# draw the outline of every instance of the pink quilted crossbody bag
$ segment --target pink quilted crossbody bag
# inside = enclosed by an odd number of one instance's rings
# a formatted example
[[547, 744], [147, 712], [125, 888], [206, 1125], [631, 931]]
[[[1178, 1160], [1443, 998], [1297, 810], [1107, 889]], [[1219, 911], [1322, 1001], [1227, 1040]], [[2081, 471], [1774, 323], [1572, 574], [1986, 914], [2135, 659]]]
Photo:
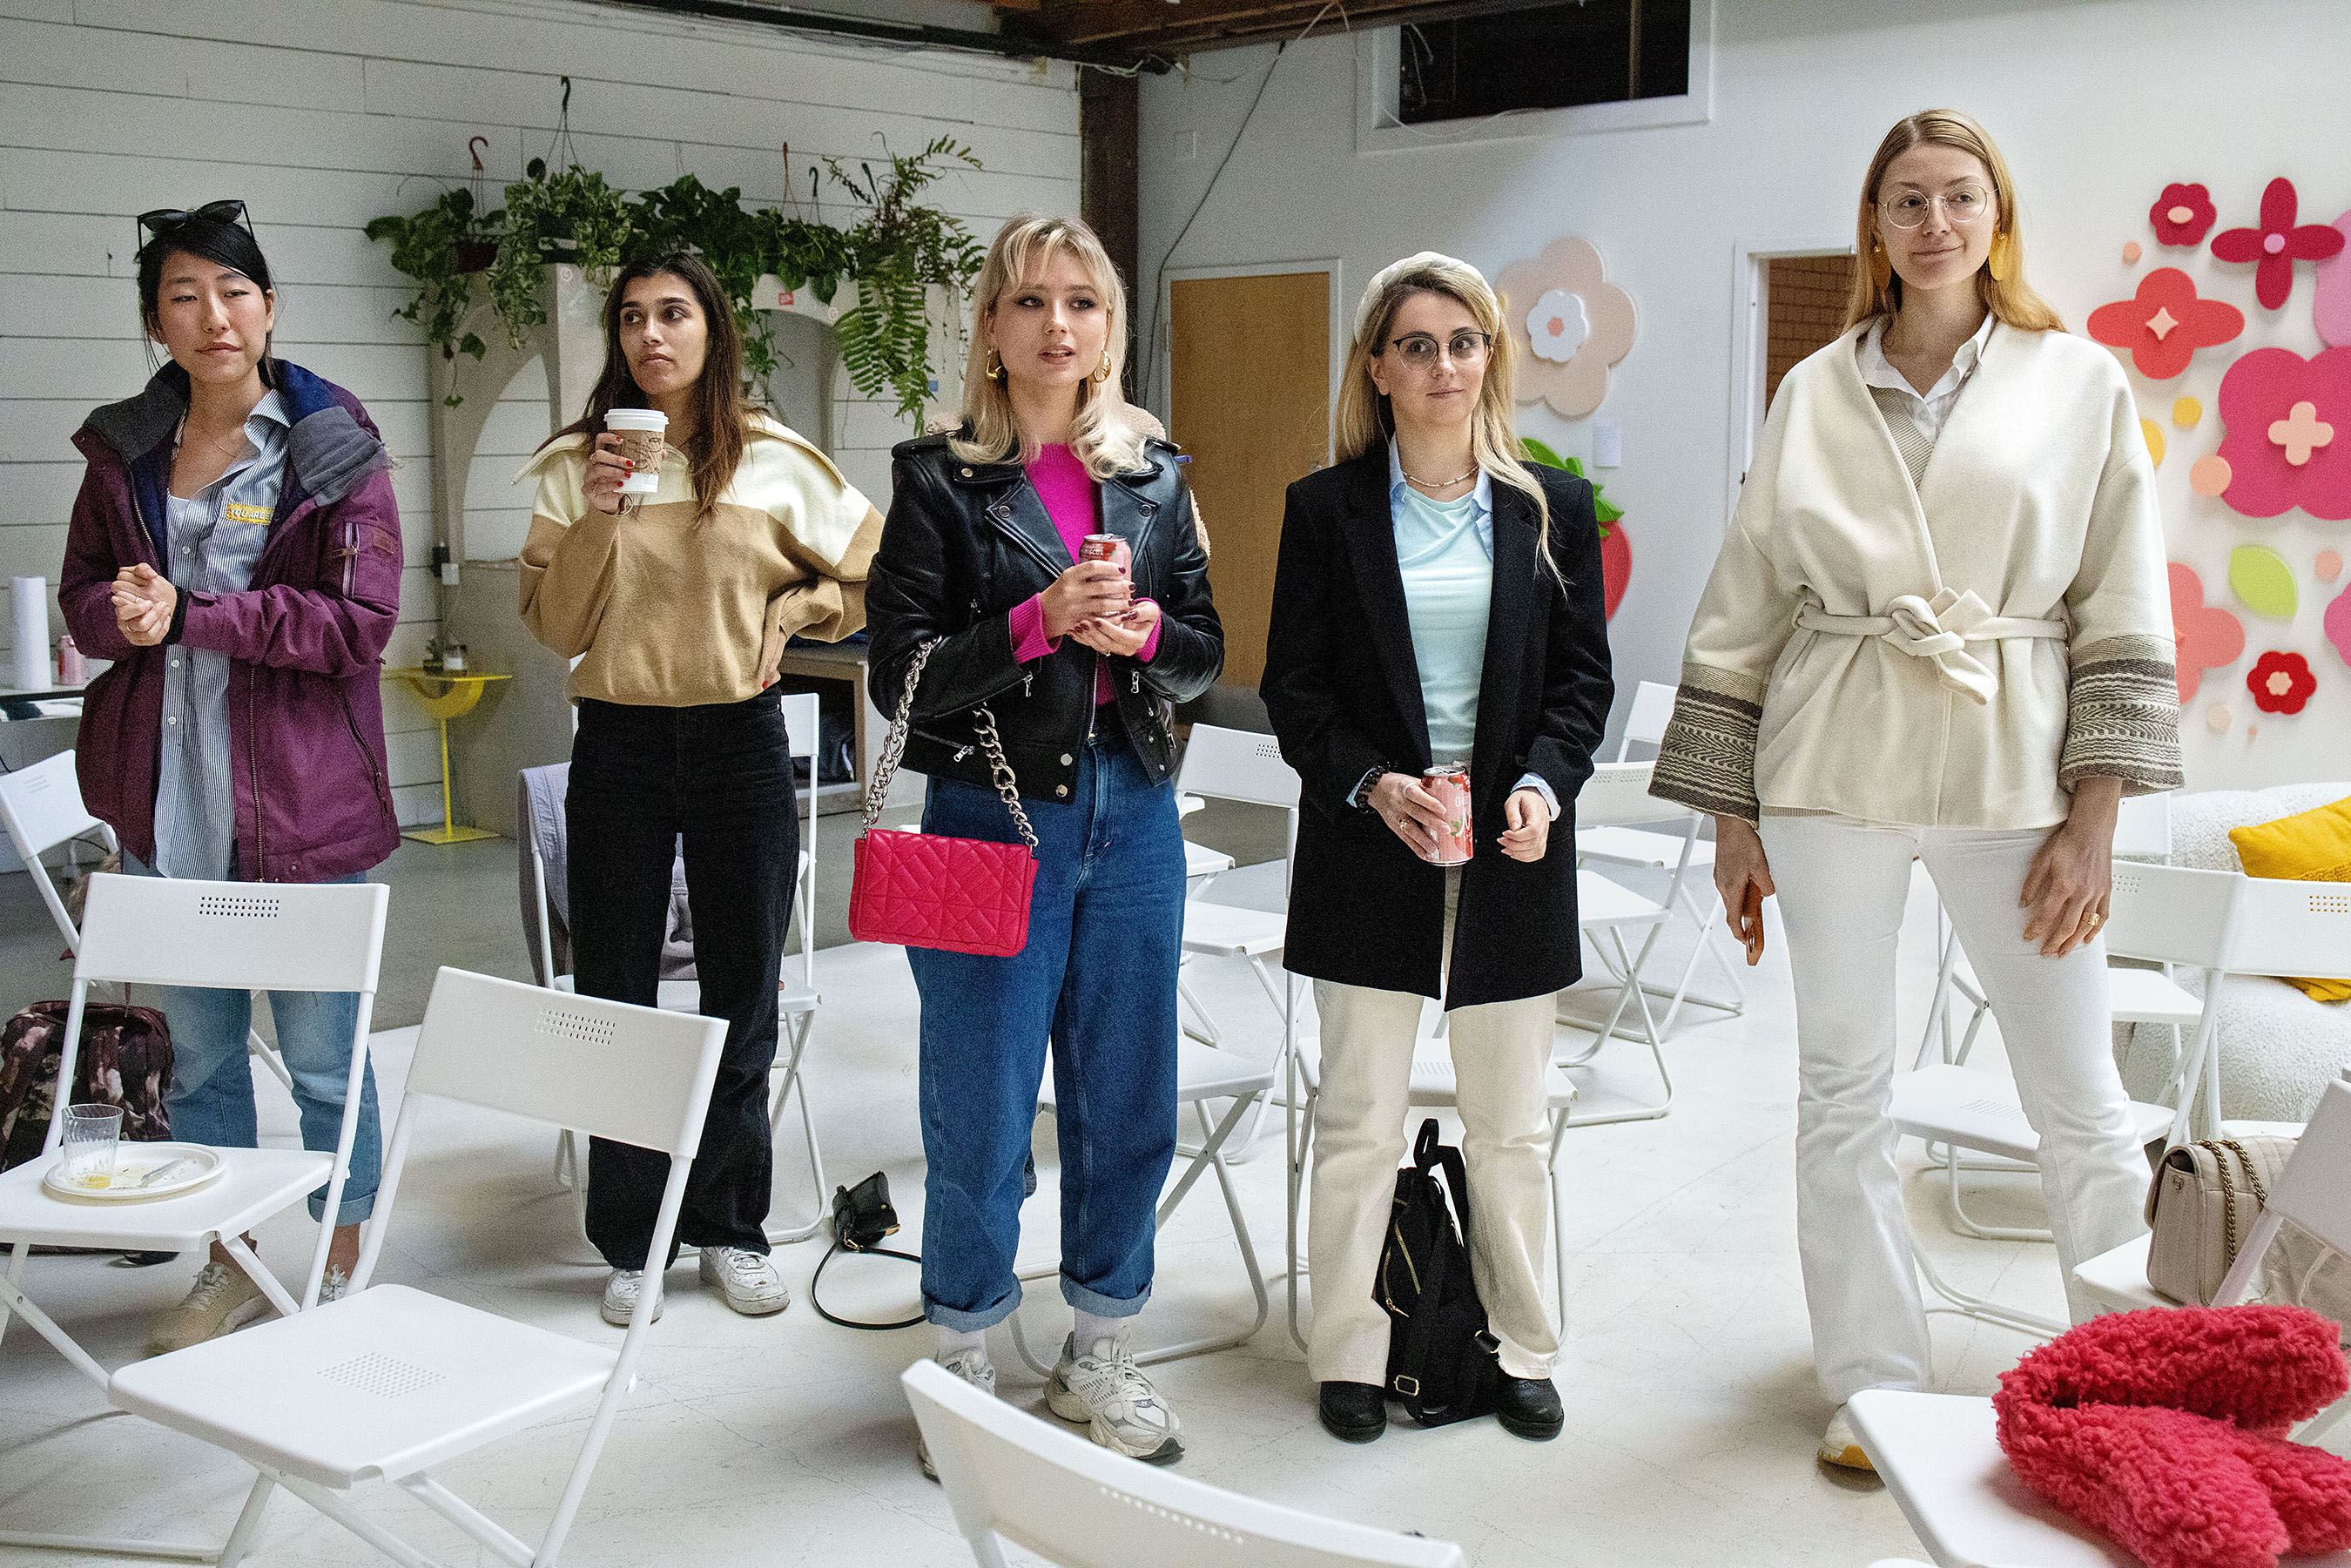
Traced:
[[914, 691], [925, 664], [944, 639], [925, 644], [912, 663], [890, 732], [865, 797], [862, 831], [855, 841], [849, 927], [856, 940], [998, 956], [1016, 956], [1027, 944], [1038, 841], [1023, 808], [989, 708], [977, 707], [976, 727], [995, 782], [1022, 839], [1016, 844], [879, 829], [875, 825], [905, 746]]

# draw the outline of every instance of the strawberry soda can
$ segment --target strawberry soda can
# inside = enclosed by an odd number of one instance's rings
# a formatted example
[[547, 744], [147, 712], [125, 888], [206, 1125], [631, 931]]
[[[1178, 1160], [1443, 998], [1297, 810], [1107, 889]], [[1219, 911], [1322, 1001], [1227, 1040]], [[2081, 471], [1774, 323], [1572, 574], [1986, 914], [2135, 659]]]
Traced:
[[1456, 762], [1427, 768], [1421, 777], [1421, 788], [1438, 800], [1447, 813], [1447, 831], [1439, 839], [1433, 852], [1422, 856], [1432, 864], [1449, 866], [1465, 864], [1472, 858], [1474, 848], [1471, 821], [1470, 781], [1467, 765]]
[[1131, 576], [1131, 549], [1127, 541], [1120, 536], [1106, 534], [1087, 535], [1081, 541], [1078, 558], [1080, 561], [1108, 560], [1123, 575]]

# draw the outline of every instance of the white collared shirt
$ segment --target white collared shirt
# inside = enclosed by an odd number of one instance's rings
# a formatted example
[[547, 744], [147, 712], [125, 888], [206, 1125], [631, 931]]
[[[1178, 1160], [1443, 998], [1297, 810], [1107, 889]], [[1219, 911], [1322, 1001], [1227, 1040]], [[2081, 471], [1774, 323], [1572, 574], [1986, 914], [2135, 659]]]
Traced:
[[1990, 312], [1972, 337], [1960, 345], [1945, 374], [1922, 396], [1885, 355], [1881, 342], [1892, 319], [1881, 316], [1860, 339], [1856, 349], [1861, 376], [1865, 385], [1898, 392], [1914, 423], [1930, 444], [1938, 438], [1963, 388], [1979, 361], [1998, 319]]

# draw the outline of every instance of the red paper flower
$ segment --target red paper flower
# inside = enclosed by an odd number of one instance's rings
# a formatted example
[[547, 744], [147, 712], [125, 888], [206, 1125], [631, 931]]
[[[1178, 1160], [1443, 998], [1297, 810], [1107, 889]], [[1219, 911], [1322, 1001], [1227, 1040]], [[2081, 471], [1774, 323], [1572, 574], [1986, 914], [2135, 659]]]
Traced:
[[2193, 279], [2179, 268], [2164, 267], [2145, 276], [2132, 299], [2109, 303], [2094, 311], [2089, 318], [2089, 333], [2096, 341], [2130, 351], [2133, 363], [2141, 374], [2155, 380], [2171, 379], [2185, 371], [2196, 349], [2225, 343], [2240, 335], [2245, 322], [2241, 310], [2222, 301], [2199, 298]]
[[2150, 219], [2160, 244], [2172, 246], [2194, 246], [2199, 245], [2217, 219], [2217, 212], [2205, 186], [2199, 183], [2170, 183], [2150, 210]]
[[2316, 681], [2302, 653], [2272, 650], [2261, 655], [2247, 677], [2247, 685], [2260, 709], [2266, 712], [2298, 715], [2316, 688]]
[[2297, 196], [2292, 182], [2281, 176], [2269, 183], [2262, 201], [2260, 227], [2228, 230], [2214, 237], [2211, 247], [2214, 256], [2226, 261], [2257, 263], [2256, 293], [2262, 307], [2281, 309], [2292, 293], [2294, 260], [2323, 261], [2345, 249], [2346, 235], [2329, 225], [2296, 225]]
[[2273, 517], [2297, 506], [2313, 517], [2335, 522], [2351, 518], [2351, 348], [2328, 349], [2306, 361], [2287, 348], [2252, 350], [2236, 360], [2222, 380], [2217, 402], [2227, 429], [2219, 454], [2231, 471], [2222, 498], [2241, 516]]
[[2228, 610], [2205, 605], [2201, 580], [2191, 568], [2174, 561], [2168, 564], [2169, 594], [2176, 642], [2175, 665], [2180, 702], [2184, 705], [2196, 696], [2203, 671], [2233, 663], [2244, 652], [2245, 637], [2241, 622]]

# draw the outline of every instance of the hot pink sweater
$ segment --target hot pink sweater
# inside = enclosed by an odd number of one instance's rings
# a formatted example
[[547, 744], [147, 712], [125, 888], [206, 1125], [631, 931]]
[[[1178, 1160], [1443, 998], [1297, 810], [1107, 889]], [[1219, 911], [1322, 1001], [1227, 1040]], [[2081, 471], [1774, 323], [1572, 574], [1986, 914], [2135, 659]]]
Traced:
[[[1086, 536], [1100, 532], [1099, 485], [1067, 445], [1046, 445], [1025, 470], [1073, 562], [1076, 559]], [[1057, 650], [1060, 639], [1050, 639], [1044, 634], [1041, 595], [1035, 595], [1010, 612], [1009, 628], [1016, 659], [1026, 664]], [[1107, 663], [1098, 664], [1094, 700], [1098, 705], [1112, 699], [1113, 689]], [[1155, 653], [1161, 625], [1156, 622], [1135, 658], [1147, 662]]]

